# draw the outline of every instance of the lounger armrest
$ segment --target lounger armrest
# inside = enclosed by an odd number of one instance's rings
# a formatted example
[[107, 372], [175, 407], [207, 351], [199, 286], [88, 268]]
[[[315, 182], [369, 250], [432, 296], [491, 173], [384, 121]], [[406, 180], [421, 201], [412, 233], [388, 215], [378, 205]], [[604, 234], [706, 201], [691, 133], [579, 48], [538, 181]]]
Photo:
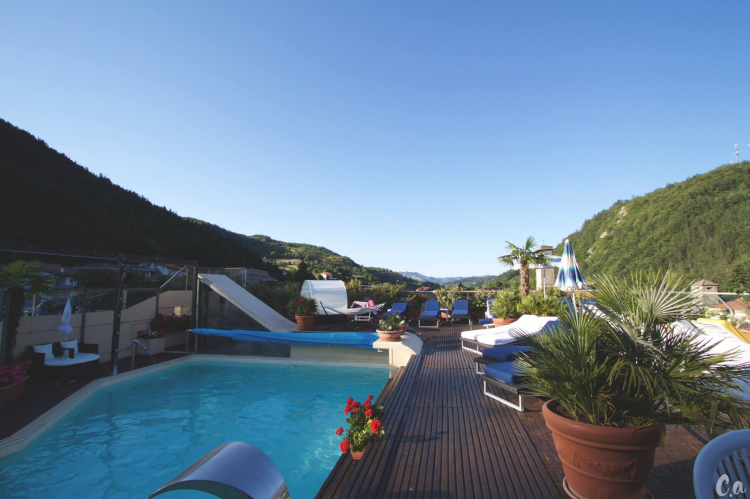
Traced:
[[499, 361], [489, 358], [480, 356], [475, 358], [474, 361], [476, 364], [487, 365], [498, 363]]
[[88, 344], [83, 343], [79, 344], [79, 352], [83, 353], [87, 353], [98, 354], [98, 350], [99, 346], [98, 344]]
[[480, 380], [497, 387], [515, 394], [523, 393], [523, 388], [521, 385], [517, 385], [509, 384], [491, 377], [485, 374], [480, 376]]

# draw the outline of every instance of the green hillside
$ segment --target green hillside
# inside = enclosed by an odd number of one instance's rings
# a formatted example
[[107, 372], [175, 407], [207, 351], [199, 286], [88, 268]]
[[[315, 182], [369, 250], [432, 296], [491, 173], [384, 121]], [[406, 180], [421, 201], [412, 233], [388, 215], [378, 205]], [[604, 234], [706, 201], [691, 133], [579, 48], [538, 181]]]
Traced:
[[281, 266], [296, 267], [298, 259], [307, 262], [312, 272], [316, 273], [325, 272], [331, 272], [336, 276], [347, 280], [353, 277], [357, 276], [366, 281], [386, 283], [405, 283], [411, 286], [416, 285], [417, 281], [387, 269], [374, 267], [366, 267], [356, 263], [351, 258], [340, 255], [326, 248], [307, 244], [282, 242], [263, 235], [247, 236], [245, 241], [251, 249], [260, 255], [270, 260], [278, 262]]
[[[730, 164], [627, 201], [620, 201], [586, 221], [580, 230], [569, 236], [579, 263], [586, 276], [602, 272], [621, 274], [642, 268], [665, 269], [670, 267], [693, 278], [704, 278], [719, 283], [724, 291], [738, 284], [741, 275], [747, 275], [750, 268], [750, 162]], [[556, 254], [561, 254], [562, 244], [557, 249]]]
[[26, 243], [143, 255], [197, 260], [201, 266], [228, 267], [238, 266], [265, 269], [277, 276], [281, 275], [279, 268], [266, 258], [305, 258], [313, 272], [328, 271], [345, 275], [363, 275], [380, 282], [413, 282], [387, 269], [362, 267], [351, 260], [321, 247], [301, 244], [285, 243], [263, 236], [248, 237], [199, 220], [181, 217], [167, 208], [157, 206], [138, 194], [115, 185], [107, 178], [93, 173], [51, 148], [41, 140], [1, 119], [0, 120], [0, 241]]

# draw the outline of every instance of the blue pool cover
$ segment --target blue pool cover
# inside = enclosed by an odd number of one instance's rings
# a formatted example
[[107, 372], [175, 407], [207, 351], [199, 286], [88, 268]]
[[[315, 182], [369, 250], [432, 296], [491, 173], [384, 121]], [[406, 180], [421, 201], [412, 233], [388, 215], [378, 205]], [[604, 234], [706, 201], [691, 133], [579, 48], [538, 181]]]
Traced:
[[315, 346], [322, 346], [335, 345], [370, 349], [378, 338], [377, 333], [350, 332], [329, 333], [319, 332], [278, 332], [243, 330], [224, 330], [199, 328], [190, 331], [195, 334], [210, 336], [226, 337], [236, 341], [276, 343]]

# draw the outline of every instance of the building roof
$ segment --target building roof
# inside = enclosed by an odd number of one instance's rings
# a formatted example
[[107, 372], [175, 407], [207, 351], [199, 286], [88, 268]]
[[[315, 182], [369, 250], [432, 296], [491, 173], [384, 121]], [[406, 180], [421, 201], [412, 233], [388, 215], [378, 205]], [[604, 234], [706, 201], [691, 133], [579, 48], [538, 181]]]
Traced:
[[707, 280], [706, 279], [702, 279], [702, 280], [696, 282], [691, 285], [692, 287], [707, 286], [718, 286], [718, 284]]
[[40, 263], [39, 268], [44, 272], [56, 276], [68, 276], [73, 277], [75, 270], [66, 269], [64, 265], [60, 264], [50, 263]]
[[[739, 311], [745, 311], [746, 308], [743, 302], [739, 300], [726, 301], [726, 305], [730, 307], [732, 310]], [[708, 308], [717, 309], [726, 309], [726, 306], [723, 304], [715, 304], [717, 305], [712, 305]]]

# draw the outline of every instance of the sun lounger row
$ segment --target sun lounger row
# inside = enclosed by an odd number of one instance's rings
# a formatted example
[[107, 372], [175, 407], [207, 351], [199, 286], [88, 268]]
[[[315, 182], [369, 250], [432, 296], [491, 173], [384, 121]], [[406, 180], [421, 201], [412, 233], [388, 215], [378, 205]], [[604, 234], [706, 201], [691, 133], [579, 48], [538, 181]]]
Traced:
[[462, 348], [480, 354], [482, 349], [516, 342], [516, 338], [510, 333], [536, 334], [558, 322], [557, 317], [547, 316], [523, 315], [516, 321], [510, 324], [498, 327], [477, 329], [461, 332], [461, 344]]
[[[524, 401], [523, 388], [520, 384], [520, 373], [513, 361], [521, 354], [527, 354], [534, 350], [530, 347], [519, 345], [505, 345], [497, 347], [488, 348], [482, 351], [482, 356], [475, 358], [476, 371], [483, 385], [483, 394], [488, 397], [521, 412], [524, 410]], [[516, 404], [506, 399], [492, 393], [488, 389], [488, 384], [518, 395], [518, 403]]]

